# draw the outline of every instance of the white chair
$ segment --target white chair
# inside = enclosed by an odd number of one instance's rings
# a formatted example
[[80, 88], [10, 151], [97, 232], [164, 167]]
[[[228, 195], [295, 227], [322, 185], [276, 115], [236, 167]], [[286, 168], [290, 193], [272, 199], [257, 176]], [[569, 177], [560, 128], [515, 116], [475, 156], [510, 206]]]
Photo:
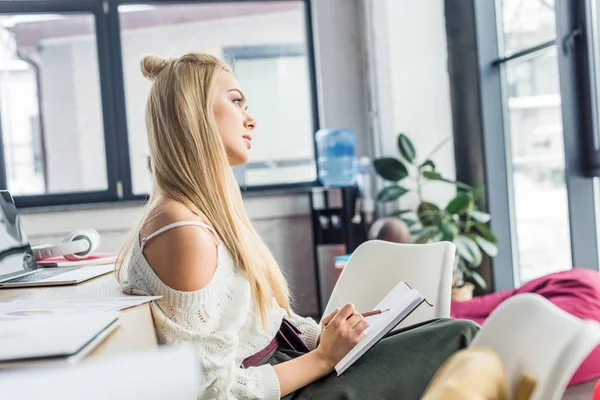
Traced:
[[450, 311], [452, 279], [455, 251], [455, 246], [449, 242], [441, 242], [429, 244], [401, 244], [377, 240], [371, 240], [360, 245], [353, 253], [344, 267], [333, 290], [323, 315], [328, 315], [336, 308], [352, 302], [359, 312], [371, 310], [399, 281], [404, 281], [423, 294], [434, 307], [422, 305], [398, 326], [406, 326], [434, 318], [449, 317]]
[[600, 344], [600, 323], [582, 320], [566, 312], [537, 294], [521, 294], [506, 300], [486, 320], [481, 331], [477, 334], [470, 346], [491, 348], [500, 356], [505, 370], [509, 393], [514, 393], [515, 387], [521, 373], [528, 373], [536, 379], [537, 384], [529, 400], [556, 400], [561, 399], [569, 381], [578, 367], [596, 346]]

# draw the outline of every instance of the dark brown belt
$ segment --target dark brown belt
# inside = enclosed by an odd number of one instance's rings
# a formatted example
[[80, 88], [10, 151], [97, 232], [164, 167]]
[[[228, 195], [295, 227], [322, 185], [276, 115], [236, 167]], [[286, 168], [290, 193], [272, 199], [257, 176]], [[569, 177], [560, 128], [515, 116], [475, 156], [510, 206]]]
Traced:
[[299, 336], [301, 331], [286, 319], [283, 319], [280, 328], [275, 336], [265, 348], [253, 355], [245, 359], [242, 363], [242, 368], [247, 368], [260, 365], [280, 347], [288, 348], [297, 352], [306, 353], [310, 351], [308, 347]]

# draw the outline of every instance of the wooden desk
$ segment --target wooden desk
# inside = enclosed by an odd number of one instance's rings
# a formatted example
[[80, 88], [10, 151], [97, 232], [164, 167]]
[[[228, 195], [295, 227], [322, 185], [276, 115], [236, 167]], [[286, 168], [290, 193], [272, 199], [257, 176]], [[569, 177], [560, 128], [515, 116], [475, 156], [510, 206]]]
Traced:
[[[130, 352], [146, 350], [157, 348], [157, 342], [151, 315], [148, 303], [122, 311], [120, 319], [120, 326], [113, 332], [97, 347], [87, 356], [94, 359], [124, 354]], [[124, 296], [113, 273], [75, 285], [32, 288], [6, 289], [0, 289], [0, 303], [18, 299], [33, 299], [37, 300], [52, 299], [65, 299], [87, 297], [107, 297]]]

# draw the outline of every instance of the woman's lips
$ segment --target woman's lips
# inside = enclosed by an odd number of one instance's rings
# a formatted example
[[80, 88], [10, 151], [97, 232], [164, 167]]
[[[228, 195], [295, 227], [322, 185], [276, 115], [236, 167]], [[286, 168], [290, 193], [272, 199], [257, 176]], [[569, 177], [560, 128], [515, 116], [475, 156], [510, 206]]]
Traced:
[[250, 149], [252, 145], [251, 144], [252, 138], [250, 136], [246, 135], [244, 135], [243, 138], [245, 141], [248, 149]]

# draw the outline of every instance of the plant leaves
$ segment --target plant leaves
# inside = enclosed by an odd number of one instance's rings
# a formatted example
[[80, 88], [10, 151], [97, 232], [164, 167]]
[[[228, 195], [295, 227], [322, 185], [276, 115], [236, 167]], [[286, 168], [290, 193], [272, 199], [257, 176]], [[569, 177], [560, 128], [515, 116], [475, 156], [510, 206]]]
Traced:
[[438, 206], [432, 203], [425, 202], [421, 202], [417, 210], [417, 215], [422, 225], [425, 226], [438, 225], [441, 220], [441, 211]]
[[477, 222], [474, 225], [474, 226], [477, 232], [484, 238], [489, 241], [493, 243], [497, 243], [499, 241], [491, 231], [487, 225]]
[[464, 274], [472, 280], [474, 284], [481, 288], [483, 291], [487, 290], [487, 283], [479, 273], [475, 271], [464, 268], [463, 270]]
[[412, 235], [410, 236], [415, 236], [421, 234], [423, 230], [422, 227], [418, 226], [418, 227], [410, 229], [409, 232]]
[[449, 202], [445, 209], [446, 212], [450, 214], [457, 214], [467, 210], [472, 201], [472, 196], [471, 192], [461, 192], [453, 199]]
[[482, 255], [480, 250], [476, 242], [472, 239], [464, 235], [458, 235], [455, 239], [453, 243], [456, 245], [458, 254], [472, 267], [476, 267], [480, 265], [482, 261]]
[[398, 137], [398, 146], [399, 150], [402, 155], [408, 162], [413, 163], [416, 156], [416, 152], [414, 147], [412, 143], [408, 137], [404, 134], [400, 134]]
[[435, 171], [431, 171], [425, 170], [426, 171], [422, 171], [422, 175], [427, 179], [440, 181], [451, 184], [458, 186], [456, 187], [458, 188], [468, 192], [472, 191], [472, 187], [468, 185], [461, 182], [452, 180], [445, 178], [439, 173]]
[[413, 212], [413, 210], [411, 209], [403, 209], [401, 210], [397, 210], [391, 213], [390, 212], [390, 216], [395, 216], [397, 217], [407, 213]]
[[458, 228], [454, 223], [450, 222], [446, 222], [446, 223], [443, 222], [439, 225], [442, 236], [440, 240], [442, 241], [446, 241], [453, 242], [455, 237], [458, 233]]
[[476, 242], [483, 251], [491, 257], [496, 257], [498, 253], [498, 250], [497, 246], [484, 238], [480, 236], [476, 235], [474, 238]]
[[443, 180], [441, 174], [435, 171], [432, 171], [426, 170], [421, 172], [424, 178], [431, 180]]
[[377, 202], [387, 202], [395, 200], [408, 193], [408, 190], [401, 186], [393, 185], [385, 188], [380, 191], [377, 196]]
[[375, 160], [374, 163], [374, 167], [377, 173], [383, 178], [389, 181], [393, 181], [394, 182], [402, 180], [408, 176], [408, 171], [404, 164], [399, 160], [395, 158], [389, 157], [383, 157]]
[[469, 210], [468, 213], [475, 221], [485, 224], [491, 220], [491, 216], [487, 213], [477, 210]]
[[424, 244], [428, 242], [439, 233], [438, 228], [437, 226], [429, 226], [424, 228], [419, 236], [415, 239], [415, 243], [420, 244]]
[[485, 193], [485, 187], [481, 186], [473, 191], [473, 197], [475, 202], [479, 201], [484, 195]]
[[406, 224], [408, 228], [409, 228], [417, 224], [417, 221], [413, 219], [404, 218], [400, 219]]
[[435, 170], [436, 166], [434, 162], [432, 160], [428, 159], [420, 165], [420, 168], [423, 168], [427, 166], [431, 167], [432, 170]]

